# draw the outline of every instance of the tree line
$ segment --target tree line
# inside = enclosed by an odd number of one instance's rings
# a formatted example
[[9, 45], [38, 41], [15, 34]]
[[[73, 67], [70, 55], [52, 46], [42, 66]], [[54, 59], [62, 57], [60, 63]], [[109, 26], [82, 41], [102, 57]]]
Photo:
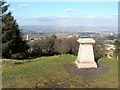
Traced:
[[53, 35], [51, 36], [47, 36], [46, 38], [42, 38], [39, 40], [32, 41], [28, 43], [30, 47], [29, 52], [31, 57], [32, 56], [48, 56], [62, 54], [70, 54], [77, 55], [79, 44], [77, 43], [77, 39], [79, 39], [75, 37], [69, 38], [63, 38], [65, 39], [61, 38], [56, 37], [58, 36]]
[[[33, 58], [35, 57], [48, 56], [56, 55], [61, 54], [59, 55], [64, 54], [69, 54], [76, 55], [78, 54], [79, 44], [77, 41], [79, 37], [75, 37], [75, 36], [68, 38], [58, 38], [57, 36], [53, 35], [52, 36], [48, 36], [44, 38], [39, 39], [41, 40], [36, 40], [28, 42], [28, 44], [30, 47], [29, 52], [32, 59], [33, 56]], [[103, 38], [95, 38], [96, 43], [93, 46], [95, 58], [96, 61], [100, 58], [104, 56], [105, 56], [105, 42]]]

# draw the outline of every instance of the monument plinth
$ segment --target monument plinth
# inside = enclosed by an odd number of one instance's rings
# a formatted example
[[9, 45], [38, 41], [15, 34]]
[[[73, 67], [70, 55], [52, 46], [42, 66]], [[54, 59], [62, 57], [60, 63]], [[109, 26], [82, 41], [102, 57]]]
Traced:
[[75, 62], [78, 68], [97, 68], [97, 65], [95, 61], [94, 60], [93, 43], [94, 45], [95, 41], [93, 38], [80, 38], [76, 41], [80, 43], [79, 48], [77, 59], [76, 58]]

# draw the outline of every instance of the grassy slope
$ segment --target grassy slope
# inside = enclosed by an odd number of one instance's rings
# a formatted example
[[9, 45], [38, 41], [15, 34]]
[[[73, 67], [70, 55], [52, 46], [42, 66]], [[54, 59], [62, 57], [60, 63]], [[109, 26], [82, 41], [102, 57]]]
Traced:
[[82, 88], [82, 87], [86, 88], [90, 87], [94, 88], [98, 87], [99, 88], [107, 88], [111, 87], [114, 88], [118, 86], [118, 82], [117, 84], [118, 78], [118, 71], [117, 64], [118, 66], [118, 61], [114, 60], [112, 60], [105, 58], [103, 58], [99, 61], [103, 61], [105, 62], [109, 65], [110, 69], [111, 70], [107, 73], [103, 75], [98, 78], [94, 79], [90, 81], [84, 80], [83, 78], [76, 74], [70, 73], [67, 72], [64, 67], [65, 64], [72, 64], [76, 58], [75, 56], [71, 55], [63, 55], [59, 56], [45, 57], [35, 59], [32, 61], [28, 63], [27, 62], [24, 64], [18, 65], [14, 65], [12, 60], [7, 63], [4, 61], [5, 64], [3, 66], [3, 87], [9, 88], [20, 87], [18, 88], [26, 87], [30, 88], [30, 87], [34, 88], [33, 87], [69, 87], [69, 88], [78, 87]]

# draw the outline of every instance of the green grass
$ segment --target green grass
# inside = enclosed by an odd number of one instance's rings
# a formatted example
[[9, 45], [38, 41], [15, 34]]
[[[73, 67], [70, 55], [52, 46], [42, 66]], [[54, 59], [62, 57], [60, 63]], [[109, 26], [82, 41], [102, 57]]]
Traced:
[[[100, 62], [106, 62], [108, 65], [110, 69], [106, 74], [100, 76], [100, 77], [93, 79], [89, 81], [83, 79], [81, 76], [74, 73], [71, 73], [67, 72], [64, 66], [66, 64], [73, 64], [75, 59], [76, 59], [76, 56], [70, 55], [57, 55], [59, 56], [43, 57], [34, 59], [30, 62], [27, 60], [23, 61], [9, 60], [3, 60], [2, 73], [3, 88], [34, 88], [51, 87], [62, 87], [73, 88], [77, 87], [82, 88], [117, 88], [118, 86], [118, 61], [116, 60], [105, 58], [101, 58]], [[16, 62], [21, 62], [25, 64], [18, 64], [20, 65], [13, 64]]]

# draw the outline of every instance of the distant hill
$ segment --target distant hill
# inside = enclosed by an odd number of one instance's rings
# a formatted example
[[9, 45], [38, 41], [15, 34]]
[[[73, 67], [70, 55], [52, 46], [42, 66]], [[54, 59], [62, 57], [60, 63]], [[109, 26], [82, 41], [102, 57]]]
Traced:
[[21, 28], [22, 32], [27, 33], [48, 33], [63, 32], [117, 32], [118, 30], [118, 28], [116, 27], [107, 27], [103, 26], [99, 27], [92, 27], [78, 26], [20, 26], [20, 30]]

